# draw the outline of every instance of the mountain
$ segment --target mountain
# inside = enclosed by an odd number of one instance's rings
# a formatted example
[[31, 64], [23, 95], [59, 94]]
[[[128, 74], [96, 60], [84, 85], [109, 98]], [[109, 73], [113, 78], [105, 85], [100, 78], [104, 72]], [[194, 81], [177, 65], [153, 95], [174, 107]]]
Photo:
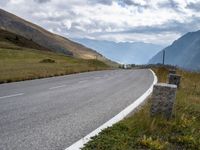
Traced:
[[109, 41], [105, 41], [86, 39], [73, 39], [76, 41], [86, 46], [96, 50], [105, 56], [110, 59], [121, 63], [130, 64], [144, 64], [148, 63], [149, 59], [153, 57], [157, 52], [163, 48], [162, 46], [147, 43], [137, 42], [133, 43], [129, 42], [118, 42], [120, 43]]
[[36, 25], [16, 16], [12, 14], [1, 9], [0, 10], [0, 29], [5, 31], [15, 33], [13, 34], [19, 35], [33, 42], [42, 47], [51, 51], [55, 52], [64, 53], [62, 54], [73, 56], [77, 58], [89, 59], [93, 59], [97, 58], [100, 60], [107, 61], [109, 61], [100, 54], [95, 51], [80, 44], [58, 35], [52, 33]]
[[80, 72], [100, 70], [110, 69], [111, 67], [105, 63], [101, 61], [94, 59], [87, 60], [73, 57], [69, 56], [59, 53], [51, 52], [51, 50], [41, 46], [31, 40], [25, 38], [19, 35], [0, 29], [0, 84], [3, 83], [18, 81], [33, 79], [63, 75], [75, 73]]
[[[200, 70], [200, 30], [195, 32], [190, 32], [184, 35], [175, 41], [169, 46], [163, 49], [164, 51], [165, 49], [165, 64], [178, 65], [176, 66], [190, 70]], [[161, 51], [152, 58], [149, 62], [151, 64], [161, 63], [162, 61], [162, 51]]]
[[26, 48], [38, 50], [45, 51], [51, 51], [50, 49], [43, 47], [40, 45], [39, 45], [31, 40], [29, 40], [25, 38], [22, 36], [0, 29], [0, 48], [7, 49], [13, 49], [13, 50], [15, 49]]

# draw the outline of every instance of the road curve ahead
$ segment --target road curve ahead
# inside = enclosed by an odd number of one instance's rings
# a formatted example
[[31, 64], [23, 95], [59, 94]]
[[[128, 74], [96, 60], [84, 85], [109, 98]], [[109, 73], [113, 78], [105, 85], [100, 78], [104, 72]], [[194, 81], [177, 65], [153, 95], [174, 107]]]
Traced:
[[5, 84], [0, 85], [0, 150], [63, 150], [81, 138], [85, 136], [116, 115], [144, 93], [152, 85], [154, 78], [150, 70], [115, 70], [113, 71], [101, 71], [77, 74], [58, 77], [13, 83]]

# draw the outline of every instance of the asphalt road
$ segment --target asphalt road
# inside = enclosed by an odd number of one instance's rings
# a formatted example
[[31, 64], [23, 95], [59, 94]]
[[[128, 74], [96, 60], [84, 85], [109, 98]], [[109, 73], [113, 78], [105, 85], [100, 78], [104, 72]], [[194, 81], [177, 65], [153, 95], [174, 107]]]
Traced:
[[103, 71], [84, 73], [59, 77], [55, 77], [51, 78], [20, 82], [16, 83], [2, 84], [0, 86], [0, 150], [63, 150], [98, 127], [113, 117], [139, 97], [148, 89], [153, 82], [153, 74], [148, 70], [115, 70], [113, 71]]

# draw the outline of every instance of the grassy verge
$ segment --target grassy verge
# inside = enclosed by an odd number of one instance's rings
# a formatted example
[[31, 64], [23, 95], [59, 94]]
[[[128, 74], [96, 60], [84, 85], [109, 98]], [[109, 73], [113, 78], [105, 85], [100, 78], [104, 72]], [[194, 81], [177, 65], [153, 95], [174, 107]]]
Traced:
[[15, 46], [14, 49], [12, 49], [0, 48], [0, 83], [4, 83], [16, 81], [27, 80], [48, 77], [76, 73], [90, 71], [109, 69], [109, 66], [102, 62], [97, 60], [86, 60], [69, 57], [63, 55], [45, 51], [33, 50], [35, 49], [21, 48], [21, 46], [18, 50]]
[[[193, 73], [185, 72], [181, 70], [177, 73], [183, 76], [181, 86], [177, 93], [177, 97], [176, 102], [174, 116], [171, 120], [168, 121], [161, 117], [151, 118], [149, 114], [151, 99], [148, 100], [148, 101], [142, 109], [131, 116], [116, 124], [112, 127], [106, 129], [102, 131], [99, 135], [94, 137], [90, 142], [85, 145], [84, 150], [121, 150], [144, 149], [167, 149], [171, 150], [184, 149], [192, 149], [196, 150], [200, 149], [200, 73]], [[157, 75], [160, 82], [166, 82], [167, 78], [168, 70], [164, 68], [153, 69]]]

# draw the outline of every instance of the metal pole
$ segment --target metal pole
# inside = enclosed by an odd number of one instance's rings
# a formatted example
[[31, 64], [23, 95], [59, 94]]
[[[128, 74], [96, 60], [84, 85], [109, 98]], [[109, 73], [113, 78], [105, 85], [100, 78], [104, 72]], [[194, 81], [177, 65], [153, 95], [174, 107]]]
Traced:
[[163, 50], [163, 66], [165, 63], [165, 50]]

